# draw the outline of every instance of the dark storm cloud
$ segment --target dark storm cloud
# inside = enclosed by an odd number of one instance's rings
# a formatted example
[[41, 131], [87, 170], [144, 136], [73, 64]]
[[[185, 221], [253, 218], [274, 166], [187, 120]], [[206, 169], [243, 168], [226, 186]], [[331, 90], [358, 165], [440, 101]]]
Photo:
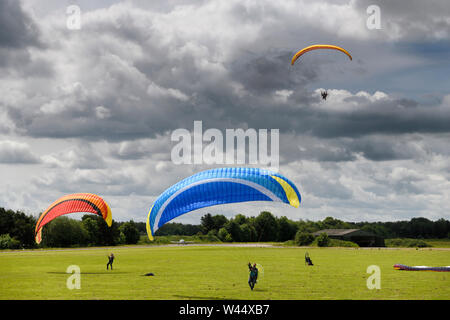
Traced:
[[396, 136], [385, 134], [378, 134], [359, 137], [343, 137], [324, 139], [307, 135], [281, 135], [280, 140], [280, 152], [281, 156], [280, 163], [285, 164], [298, 160], [305, 160], [323, 162], [338, 162], [355, 161], [360, 157], [373, 161], [410, 160], [425, 161], [436, 154], [447, 154], [442, 148], [445, 144], [446, 138], [431, 137], [418, 134], [408, 134]]
[[20, 1], [10, 0], [0, 1], [0, 70], [4, 79], [9, 75], [13, 75], [21, 77], [50, 77], [53, 71], [50, 63], [41, 57], [34, 58], [30, 53], [29, 49], [44, 50], [46, 46], [41, 39], [38, 23], [35, 21], [22, 9]]
[[[40, 97], [38, 102], [33, 99], [36, 91], [33, 87], [26, 88], [29, 98], [20, 105], [7, 105], [8, 115], [20, 130], [29, 136], [62, 138], [71, 137], [87, 137], [95, 139], [122, 140], [151, 137], [178, 128], [190, 128], [194, 120], [203, 120], [208, 126], [224, 129], [228, 127], [259, 126], [258, 121], [253, 121], [252, 117], [257, 110], [272, 108], [269, 96], [279, 89], [303, 87], [308, 78], [314, 78], [314, 71], [307, 69], [298, 73], [289, 72], [287, 63], [282, 63], [289, 60], [289, 53], [279, 51], [267, 52], [240, 59], [234, 57], [232, 61], [221, 61], [216, 59], [221, 45], [212, 35], [194, 37], [190, 40], [153, 22], [152, 15], [142, 17], [131, 12], [125, 15], [120, 7], [85, 22], [82, 32], [75, 36], [62, 29], [60, 34], [53, 34], [67, 42], [67, 52], [57, 52], [58, 48], [53, 48], [52, 55], [57, 53], [59, 57], [67, 54], [70, 67], [75, 67], [74, 79], [80, 81], [84, 96], [71, 96], [71, 91], [60, 93], [55, 90], [49, 90], [48, 95]], [[96, 110], [100, 105], [108, 110], [108, 117], [96, 118]], [[48, 81], [48, 88], [62, 86], [57, 76], [52, 81]], [[130, 45], [131, 49], [120, 51], [116, 44]], [[305, 92], [300, 88], [293, 95], [301, 99]], [[243, 96], [236, 92], [236, 85], [244, 92]], [[274, 121], [281, 126], [284, 119]], [[133, 52], [146, 52], [137, 55], [133, 58]], [[142, 24], [148, 24], [148, 28], [142, 28]], [[247, 35], [239, 35], [243, 40]], [[74, 51], [72, 59], [69, 51]]]
[[423, 159], [432, 154], [433, 150], [425, 144], [427, 140], [419, 136], [409, 136], [411, 135], [396, 137], [394, 140], [392, 135], [376, 135], [374, 136], [368, 136], [358, 139], [352, 139], [350, 143], [347, 139], [344, 143], [347, 150], [352, 150], [352, 152], [360, 154], [367, 159], [375, 161], [396, 160], [414, 159], [418, 160]]
[[317, 69], [308, 64], [301, 64], [294, 70], [288, 62], [292, 57], [291, 51], [275, 51], [270, 48], [267, 52], [263, 52], [263, 55], [258, 54], [246, 55], [242, 55], [239, 60], [231, 62], [228, 67], [230, 79], [236, 81], [256, 96], [261, 95], [273, 94], [276, 90], [293, 90], [304, 87], [310, 82], [317, 79]]
[[[318, 79], [321, 63], [313, 57], [309, 60], [315, 63], [301, 63], [294, 68], [289, 64], [292, 51], [261, 46], [268, 35], [275, 39], [280, 34], [265, 25], [253, 33], [249, 43], [234, 41], [226, 58], [221, 58], [223, 45], [220, 33], [213, 34], [193, 28], [192, 34], [177, 24], [175, 28], [164, 15], [139, 11], [135, 8], [127, 12], [121, 6], [115, 6], [106, 11], [100, 11], [87, 18], [82, 31], [73, 36], [62, 30], [65, 51], [55, 48], [53, 54], [75, 59], [73, 79], [80, 82], [76, 87], [61, 91], [51, 90], [47, 97], [25, 100], [21, 106], [7, 105], [9, 118], [28, 136], [57, 138], [80, 137], [95, 139], [120, 140], [151, 138], [159, 134], [164, 135], [177, 128], [191, 129], [195, 120], [202, 120], [205, 128], [279, 128], [282, 133], [306, 134], [328, 139], [339, 137], [360, 137], [375, 134], [441, 133], [450, 131], [450, 108], [446, 104], [424, 107], [414, 100], [389, 98], [378, 100], [352, 94], [339, 101], [331, 95], [326, 108], [319, 107], [322, 99], [308, 88]], [[259, 19], [250, 19], [249, 14], [262, 14], [255, 8], [250, 8], [248, 12], [242, 12], [246, 23], [259, 23]], [[62, 86], [56, 76], [49, 86]], [[358, 106], [348, 111], [339, 110], [348, 105]], [[240, 40], [250, 38], [248, 34], [235, 36]], [[34, 88], [30, 87], [28, 95], [36, 94]], [[231, 9], [231, 21], [237, 20]], [[351, 158], [351, 153], [346, 152], [344, 157]], [[192, 27], [187, 19], [186, 28]], [[330, 159], [336, 158], [330, 153]]]
[[450, 132], [450, 105], [447, 104], [423, 107], [416, 102], [403, 100], [388, 99], [374, 102], [366, 101], [360, 103], [361, 108], [347, 112], [333, 111], [324, 112], [322, 111], [311, 111], [311, 116], [307, 117], [310, 121], [303, 123], [314, 135], [325, 138], [336, 137], [358, 137], [373, 134], [396, 134], [419, 133], [443, 133]]
[[39, 33], [36, 25], [26, 13], [22, 10], [20, 1], [14, 0], [2, 0], [0, 3], [0, 48], [21, 49], [30, 46], [39, 46], [40, 44], [38, 39]]

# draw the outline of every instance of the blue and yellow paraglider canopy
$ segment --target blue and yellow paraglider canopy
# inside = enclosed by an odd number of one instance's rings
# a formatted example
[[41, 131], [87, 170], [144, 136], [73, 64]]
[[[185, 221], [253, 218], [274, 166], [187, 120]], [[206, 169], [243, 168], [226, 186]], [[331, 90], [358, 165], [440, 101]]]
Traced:
[[223, 204], [253, 201], [270, 201], [283, 202], [295, 207], [299, 207], [301, 200], [300, 193], [294, 184], [284, 176], [267, 170], [256, 168], [219, 168], [200, 172], [177, 183], [169, 188], [159, 196], [149, 211], [147, 219], [147, 233], [150, 240], [153, 240], [154, 233], [163, 225], [173, 219], [188, 212], [201, 208]]

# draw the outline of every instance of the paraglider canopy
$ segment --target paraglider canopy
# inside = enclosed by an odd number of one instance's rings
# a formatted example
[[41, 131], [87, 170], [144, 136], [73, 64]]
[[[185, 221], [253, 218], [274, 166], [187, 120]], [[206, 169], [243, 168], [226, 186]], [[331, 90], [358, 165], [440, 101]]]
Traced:
[[294, 64], [299, 57], [305, 53], [313, 50], [324, 49], [329, 49], [336, 50], [340, 51], [344, 53], [348, 56], [351, 61], [352, 57], [348, 51], [338, 46], [332, 45], [322, 44], [318, 44], [316, 45], [312, 45], [304, 48], [297, 52], [293, 57], [291, 61], [291, 65], [295, 65]]
[[429, 266], [409, 266], [401, 264], [395, 264], [394, 267], [395, 270], [415, 271], [429, 271], [446, 272], [450, 272], [450, 266], [433, 267]]
[[97, 214], [103, 218], [109, 227], [112, 225], [112, 217], [110, 208], [106, 202], [100, 197], [94, 194], [86, 193], [78, 193], [64, 196], [58, 199], [49, 206], [40, 216], [36, 224], [35, 231], [35, 241], [39, 244], [42, 239], [42, 230], [43, 226], [59, 216], [71, 213], [80, 212], [85, 212]]
[[254, 201], [270, 201], [283, 202], [295, 207], [299, 206], [301, 199], [300, 194], [295, 185], [285, 177], [277, 173], [262, 169], [256, 168], [218, 168], [200, 172], [177, 183], [169, 188], [159, 196], [149, 211], [146, 226], [149, 239], [153, 241], [153, 236], [156, 230], [172, 219], [197, 209], [218, 205], [232, 203]]

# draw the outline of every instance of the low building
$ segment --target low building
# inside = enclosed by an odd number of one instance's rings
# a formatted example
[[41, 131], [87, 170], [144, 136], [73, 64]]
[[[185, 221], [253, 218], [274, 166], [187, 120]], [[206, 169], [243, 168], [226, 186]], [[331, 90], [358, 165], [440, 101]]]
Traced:
[[323, 233], [327, 234], [329, 238], [342, 240], [349, 241], [353, 242], [357, 244], [361, 247], [384, 247], [385, 245], [383, 238], [374, 234], [358, 229], [323, 229], [312, 234], [315, 236], [317, 236]]

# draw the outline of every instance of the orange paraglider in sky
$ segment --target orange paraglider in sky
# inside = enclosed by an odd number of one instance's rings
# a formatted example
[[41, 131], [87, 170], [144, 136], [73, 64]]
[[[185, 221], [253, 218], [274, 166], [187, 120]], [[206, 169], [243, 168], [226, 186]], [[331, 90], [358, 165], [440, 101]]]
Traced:
[[344, 53], [352, 60], [352, 57], [348, 51], [340, 47], [332, 45], [320, 44], [316, 45], [312, 45], [304, 48], [297, 52], [293, 57], [291, 61], [291, 65], [294, 65], [295, 61], [302, 55], [307, 52], [314, 50], [321, 49], [331, 49], [340, 51]]

